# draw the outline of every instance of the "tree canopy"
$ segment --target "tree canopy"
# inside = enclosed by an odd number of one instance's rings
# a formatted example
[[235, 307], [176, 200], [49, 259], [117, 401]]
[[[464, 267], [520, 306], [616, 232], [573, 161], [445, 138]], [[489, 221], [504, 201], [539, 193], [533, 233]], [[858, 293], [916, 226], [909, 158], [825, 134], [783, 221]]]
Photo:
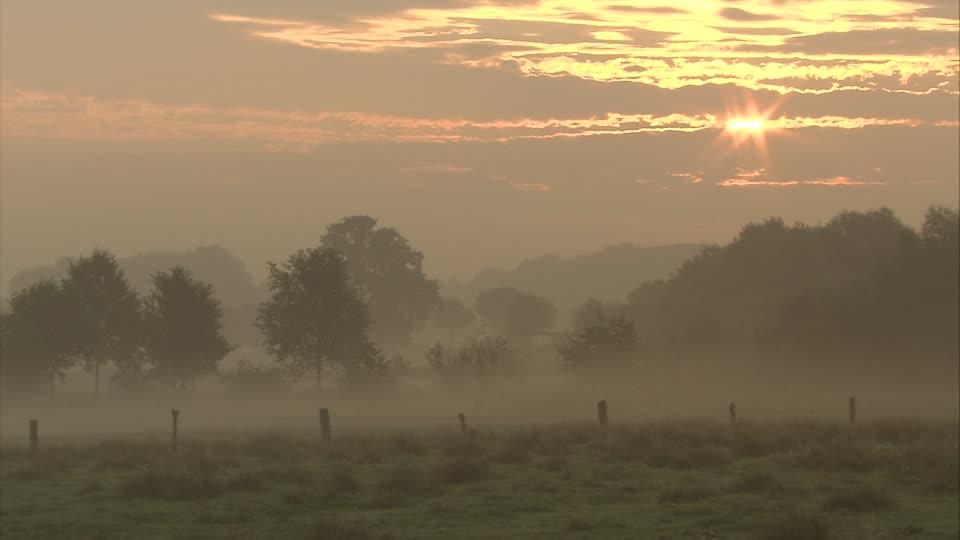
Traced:
[[268, 263], [268, 284], [272, 297], [258, 307], [257, 325], [263, 333], [266, 351], [297, 375], [310, 370], [315, 371], [319, 387], [323, 367], [340, 365], [367, 347], [370, 318], [359, 289], [349, 272], [346, 259], [338, 252], [328, 248], [298, 250], [282, 264]]
[[223, 312], [210, 284], [193, 279], [190, 272], [181, 267], [174, 267], [170, 271], [156, 273], [153, 278], [154, 289], [146, 302], [146, 317], [149, 333], [146, 348], [154, 373], [159, 378], [181, 386], [194, 381], [199, 376], [216, 372], [217, 364], [232, 349], [221, 333]]
[[100, 379], [99, 374], [101, 365], [111, 361], [119, 366], [130, 361], [142, 344], [141, 303], [112, 254], [104, 250], [96, 250], [90, 255], [70, 262], [62, 287], [75, 331], [73, 335], [73, 354], [78, 356], [85, 368], [95, 373], [95, 389], [99, 391]]
[[439, 301], [438, 286], [437, 282], [426, 277], [423, 270], [423, 254], [411, 247], [407, 239], [393, 228], [378, 226], [377, 220], [368, 216], [351, 216], [329, 226], [321, 240], [321, 249], [331, 249], [340, 253], [347, 263], [350, 274], [358, 283], [361, 300], [368, 306], [372, 322], [371, 335], [377, 342], [407, 344], [413, 331], [422, 325]]
[[498, 288], [480, 292], [475, 301], [475, 311], [491, 324], [495, 326], [507, 337], [514, 340], [526, 340], [537, 334], [552, 329], [556, 321], [557, 311], [550, 301], [542, 297], [525, 293], [513, 288]]
[[48, 384], [50, 394], [54, 392], [56, 379], [64, 377], [65, 371], [74, 365], [76, 360], [72, 353], [76, 340], [75, 333], [77, 327], [73, 318], [68, 299], [59, 283], [53, 280], [43, 280], [15, 293], [10, 300], [10, 313], [1, 316], [0, 337], [3, 349], [0, 355], [0, 373], [3, 377], [3, 387], [9, 391], [29, 391]]

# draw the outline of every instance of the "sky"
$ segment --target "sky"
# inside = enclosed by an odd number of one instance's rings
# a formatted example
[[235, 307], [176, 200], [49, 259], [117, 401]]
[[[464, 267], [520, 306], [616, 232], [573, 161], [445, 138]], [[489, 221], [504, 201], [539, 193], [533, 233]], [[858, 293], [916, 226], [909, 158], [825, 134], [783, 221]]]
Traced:
[[220, 243], [245, 259], [254, 274], [297, 249], [314, 246], [328, 223], [353, 214], [369, 214], [400, 230], [426, 255], [425, 266], [434, 277], [462, 279], [488, 266], [509, 266], [532, 255], [585, 253], [615, 243], [726, 242], [746, 223], [772, 216], [818, 224], [840, 211], [890, 207], [914, 226], [931, 203], [956, 206], [960, 192], [960, 117], [958, 1], [754, 0], [644, 2], [552, 0], [96, 1], [2, 0], [0, 12], [0, 282], [22, 269], [105, 246], [119, 255]]

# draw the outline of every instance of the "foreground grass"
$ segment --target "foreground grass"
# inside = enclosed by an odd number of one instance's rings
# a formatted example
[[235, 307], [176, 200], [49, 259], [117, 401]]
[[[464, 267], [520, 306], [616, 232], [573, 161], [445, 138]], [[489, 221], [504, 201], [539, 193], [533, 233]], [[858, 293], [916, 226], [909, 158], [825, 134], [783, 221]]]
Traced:
[[306, 539], [457, 538], [744, 538], [748, 539], [957, 538], [960, 534], [958, 471], [958, 428], [957, 423], [881, 422], [853, 427], [807, 423], [726, 426], [699, 422], [671, 422], [601, 430], [595, 426], [563, 425], [544, 428], [485, 430], [465, 438], [456, 433], [437, 432], [398, 436], [353, 436], [323, 447], [312, 435], [274, 434], [183, 442], [178, 453], [170, 452], [166, 444], [125, 439], [84, 446], [44, 448], [35, 455], [24, 449], [4, 448], [0, 457], [0, 538], [302, 538]]

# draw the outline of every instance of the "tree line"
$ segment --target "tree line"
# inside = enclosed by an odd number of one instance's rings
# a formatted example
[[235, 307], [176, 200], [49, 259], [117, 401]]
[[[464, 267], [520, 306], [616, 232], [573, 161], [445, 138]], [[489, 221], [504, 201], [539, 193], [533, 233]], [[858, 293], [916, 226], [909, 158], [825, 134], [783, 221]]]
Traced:
[[[539, 341], [539, 349], [552, 348], [564, 364], [577, 370], [636, 365], [644, 347], [717, 346], [740, 344], [801, 347], [881, 346], [900, 341], [956, 352], [960, 306], [960, 220], [956, 209], [931, 207], [919, 232], [905, 225], [888, 209], [841, 213], [823, 225], [785, 224], [780, 218], [746, 225], [729, 245], [705, 247], [666, 279], [642, 282], [620, 302], [586, 301], [574, 314], [570, 331], [555, 333], [558, 313], [551, 300], [507, 286], [479, 292], [471, 306], [439, 295], [438, 284], [423, 273], [423, 256], [398, 232], [367, 216], [351, 216], [329, 226], [316, 247], [299, 250], [280, 263], [268, 263], [267, 298], [257, 306], [255, 323], [263, 346], [284, 373], [298, 378], [311, 373], [320, 385], [326, 372], [335, 372], [342, 384], [360, 388], [389, 381], [404, 361], [384, 353], [382, 346], [404, 345], [428, 322], [445, 332], [446, 343], [437, 342], [426, 354], [427, 363], [442, 376], [456, 379], [496, 373], [516, 373], [517, 351]], [[0, 381], [6, 389], [28, 390], [48, 385], [50, 390], [76, 365], [91, 371], [98, 392], [102, 365], [113, 365], [112, 383], [131, 386], [155, 381], [182, 388], [193, 386], [197, 378], [213, 372], [232, 348], [223, 335], [223, 311], [212, 287], [178, 266], [152, 275], [152, 290], [142, 295], [134, 291], [111, 253], [101, 250], [70, 262], [64, 278], [41, 280], [13, 294], [9, 312], [0, 316]], [[251, 368], [235, 378], [279, 381], [275, 373]], [[453, 337], [464, 329], [474, 329], [469, 339], [457, 343]]]
[[585, 329], [599, 319], [627, 319], [637, 327], [642, 343], [663, 347], [743, 344], [797, 348], [821, 348], [845, 346], [881, 348], [895, 343], [921, 345], [930, 350], [957, 351], [960, 305], [960, 223], [957, 208], [930, 207], [919, 231], [907, 226], [888, 208], [864, 212], [842, 212], [824, 224], [786, 223], [776, 218], [744, 226], [735, 239], [727, 245], [708, 247], [682, 264], [668, 279], [644, 282], [619, 302], [586, 301], [574, 314], [574, 328]]

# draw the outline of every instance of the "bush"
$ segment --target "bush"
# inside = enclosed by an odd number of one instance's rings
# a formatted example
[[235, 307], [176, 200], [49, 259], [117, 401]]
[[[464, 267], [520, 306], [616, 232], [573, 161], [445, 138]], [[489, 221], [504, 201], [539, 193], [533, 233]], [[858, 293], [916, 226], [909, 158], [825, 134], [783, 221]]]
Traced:
[[339, 466], [328, 476], [326, 484], [330, 495], [352, 493], [360, 492], [360, 485], [353, 470], [347, 467]]
[[752, 493], [756, 494], [763, 493], [769, 493], [780, 486], [771, 475], [763, 472], [753, 472], [743, 477], [734, 485], [733, 490], [738, 493]]
[[215, 497], [221, 495], [222, 487], [209, 476], [199, 476], [177, 472], [152, 470], [142, 472], [123, 483], [123, 491], [126, 496], [175, 500], [189, 500]]
[[228, 393], [244, 396], [274, 394], [285, 392], [291, 388], [287, 372], [281, 368], [256, 366], [243, 357], [237, 363], [235, 372], [221, 372], [221, 379], [227, 387]]
[[306, 540], [389, 540], [393, 538], [391, 535], [377, 535], [371, 532], [361, 525], [323, 518], [315, 522], [309, 534], [306, 536]]
[[436, 467], [436, 474], [439, 480], [445, 483], [452, 484], [458, 484], [486, 479], [490, 476], [490, 469], [487, 463], [483, 461], [462, 459], [457, 459], [443, 463]]
[[433, 492], [435, 488], [430, 481], [429, 477], [420, 470], [411, 466], [400, 465], [392, 467], [386, 470], [380, 479], [378, 485], [381, 490], [392, 494], [411, 495], [421, 495]]
[[428, 351], [426, 357], [430, 366], [437, 372], [445, 376], [455, 378], [465, 378], [509, 373], [514, 371], [518, 364], [510, 350], [506, 339], [502, 337], [481, 336], [462, 346], [458, 349], [451, 347], [446, 347], [438, 342]]
[[755, 540], [829, 540], [833, 538], [826, 522], [819, 516], [815, 514], [805, 514], [794, 511], [776, 520], [755, 536]]
[[700, 501], [709, 497], [709, 493], [699, 488], [672, 488], [661, 492], [658, 498], [658, 503], [663, 504], [672, 503], [684, 503]]
[[823, 503], [824, 509], [832, 511], [872, 512], [896, 508], [896, 501], [884, 491], [872, 486], [863, 485], [847, 489], [829, 496]]

